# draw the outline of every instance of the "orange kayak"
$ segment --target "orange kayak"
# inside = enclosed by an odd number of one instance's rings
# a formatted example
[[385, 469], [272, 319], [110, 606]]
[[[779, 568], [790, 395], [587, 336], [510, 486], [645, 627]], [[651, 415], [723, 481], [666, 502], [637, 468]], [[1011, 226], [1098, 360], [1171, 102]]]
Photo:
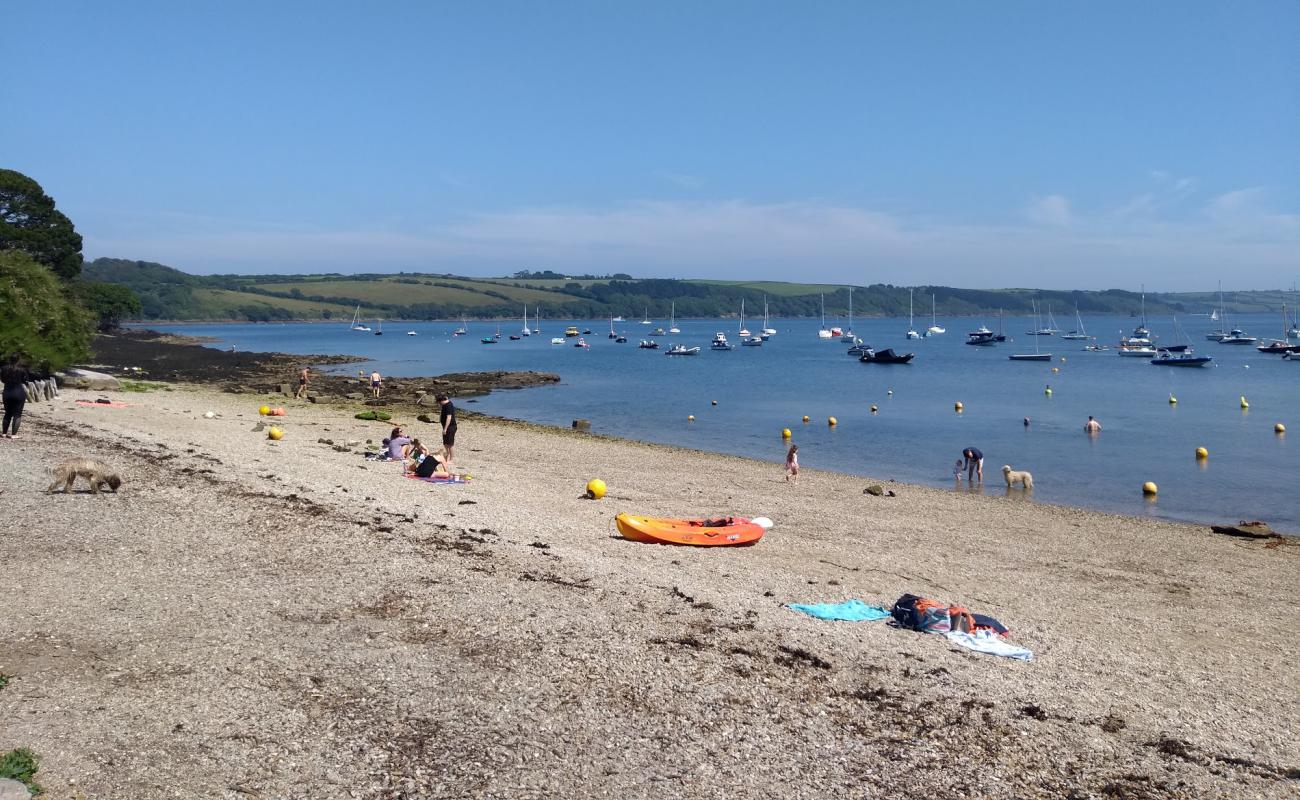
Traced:
[[648, 543], [702, 546], [733, 546], [750, 545], [761, 539], [765, 531], [763, 527], [744, 518], [734, 517], [700, 520], [654, 518], [621, 513], [616, 516], [616, 524], [621, 535], [628, 539]]

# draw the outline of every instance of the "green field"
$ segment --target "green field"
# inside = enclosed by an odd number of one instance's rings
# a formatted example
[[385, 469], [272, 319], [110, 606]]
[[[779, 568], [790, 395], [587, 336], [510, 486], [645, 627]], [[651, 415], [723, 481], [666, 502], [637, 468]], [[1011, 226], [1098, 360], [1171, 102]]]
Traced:
[[[350, 319], [355, 309], [344, 305], [283, 298], [269, 297], [257, 294], [219, 289], [197, 288], [192, 291], [195, 298], [215, 317], [227, 316], [241, 308], [256, 307], [285, 309], [300, 318], [321, 318], [323, 311], [329, 311], [334, 318], [346, 317]], [[367, 313], [364, 307], [361, 312]]]
[[785, 297], [803, 296], [821, 293], [832, 293], [848, 287], [844, 284], [809, 284], [769, 281], [739, 281], [705, 280], [690, 279], [685, 282], [689, 283], [747, 289], [763, 292], [772, 296]]
[[432, 278], [420, 279], [418, 283], [403, 282], [411, 279], [386, 278], [377, 280], [353, 280], [331, 278], [318, 280], [251, 284], [267, 291], [285, 293], [296, 290], [307, 296], [353, 298], [359, 302], [389, 305], [409, 305], [428, 304], [465, 306], [469, 308], [495, 306], [511, 303], [535, 305], [561, 302], [568, 298], [551, 291], [532, 289], [514, 285], [457, 279]]

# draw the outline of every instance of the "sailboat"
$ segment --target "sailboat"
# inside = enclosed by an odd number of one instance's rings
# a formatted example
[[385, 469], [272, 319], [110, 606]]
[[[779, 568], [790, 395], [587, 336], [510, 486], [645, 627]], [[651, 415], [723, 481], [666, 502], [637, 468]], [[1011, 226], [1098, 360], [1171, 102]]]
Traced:
[[461, 326], [453, 332], [453, 336], [460, 336], [468, 334], [467, 325], [467, 320], [463, 316]]
[[913, 290], [909, 288], [909, 326], [906, 335], [906, 339], [921, 339], [919, 333], [915, 330], [913, 312]]
[[1150, 339], [1150, 332], [1145, 315], [1145, 292], [1144, 285], [1141, 286], [1141, 316], [1139, 324], [1135, 329], [1130, 339]]
[[1284, 337], [1280, 340], [1275, 339], [1266, 344], [1259, 345], [1257, 349], [1259, 352], [1272, 354], [1294, 352], [1300, 352], [1300, 344], [1292, 344], [1291, 339], [1291, 331], [1288, 327], [1289, 321], [1287, 313], [1287, 307], [1283, 303], [1282, 310], [1283, 329]]
[[615, 339], [619, 336], [615, 331], [614, 325], [615, 319], [612, 315], [611, 317], [610, 322], [610, 330], [607, 338]]
[[[1220, 280], [1218, 289], [1220, 296], [1220, 308], [1210, 316], [1212, 320], [1217, 321], [1226, 322], [1226, 307], [1224, 304], [1224, 297]], [[1229, 335], [1229, 331], [1221, 323], [1221, 327], [1207, 334], [1206, 339], [1210, 341], [1219, 341]]]
[[1047, 312], [1049, 322], [1047, 326], [1041, 326], [1038, 321], [1036, 310], [1035, 313], [1035, 324], [1034, 329], [1026, 332], [1028, 335], [1039, 336], [1052, 336], [1059, 332], [1050, 311], [1050, 305], [1047, 305]]
[[764, 294], [764, 318], [763, 327], [761, 331], [761, 338], [766, 340], [771, 336], [777, 333], [776, 329], [770, 327], [770, 324], [768, 312], [768, 304], [766, 296]]
[[824, 295], [823, 293], [821, 296], [821, 326], [817, 333], [818, 339], [829, 339], [833, 338], [832, 332], [826, 327], [825, 318]]
[[671, 306], [670, 315], [670, 327], [667, 333], [674, 334], [680, 333], [680, 329], [675, 325], [675, 301], [673, 301]]
[[1082, 322], [1078, 307], [1076, 302], [1076, 328], [1068, 333], [1062, 335], [1061, 339], [1072, 340], [1086, 340], [1092, 338], [1087, 333]]
[[935, 312], [935, 297], [932, 293], [932, 325], [927, 330], [927, 335], [936, 335], [946, 333], [946, 329], [937, 325], [937, 318]]
[[523, 326], [521, 332], [521, 336], [526, 337], [531, 336], [531, 332], [528, 325], [527, 312], [527, 308], [525, 303], [523, 310]]
[[648, 305], [645, 310], [645, 315], [642, 320], [640, 324], [647, 325], [653, 324], [649, 318], [648, 313]]
[[1175, 339], [1182, 338], [1187, 339], [1187, 344], [1179, 344], [1174, 347], [1160, 348], [1150, 361], [1151, 365], [1181, 367], [1202, 367], [1212, 362], [1212, 357], [1195, 355], [1190, 348], [1190, 339], [1182, 332], [1175, 317], [1173, 321], [1175, 335]]
[[540, 307], [538, 307], [535, 312], [532, 334], [540, 334]]
[[[1034, 336], [1035, 354], [1015, 354], [1009, 355], [1009, 360], [1018, 361], [1034, 361], [1039, 362], [1050, 361], [1052, 357], [1051, 353], [1044, 354], [1039, 351], [1038, 337]], [[1034, 329], [1038, 330], [1038, 314], [1035, 300], [1031, 302], [1033, 307], [1034, 319]]]
[[738, 336], [742, 337], [742, 338], [750, 336], [750, 332], [746, 329], [744, 324], [745, 308], [745, 300], [742, 296], [742, 302], [740, 314], [740, 326], [738, 330]]
[[840, 339], [841, 343], [855, 343], [856, 338], [853, 329], [853, 307], [852, 303], [853, 295], [853, 287], [849, 287], [849, 300], [848, 327], [843, 333]]
[[356, 331], [368, 332], [372, 329], [364, 325], [358, 323], [358, 318], [360, 306], [359, 304], [354, 312], [354, 317], [350, 329]]
[[382, 324], [382, 319], [377, 322], [378, 326], [378, 330], [374, 331], [374, 335], [379, 336], [383, 335]]

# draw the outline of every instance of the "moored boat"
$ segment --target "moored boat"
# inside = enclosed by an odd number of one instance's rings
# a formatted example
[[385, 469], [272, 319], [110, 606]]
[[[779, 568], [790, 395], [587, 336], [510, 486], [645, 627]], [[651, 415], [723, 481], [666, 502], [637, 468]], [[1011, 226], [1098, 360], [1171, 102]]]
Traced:
[[1151, 365], [1182, 367], [1199, 367], [1204, 366], [1212, 361], [1212, 357], [1206, 356], [1199, 356], [1188, 353], [1175, 353], [1162, 349], [1150, 361]]
[[699, 346], [687, 347], [686, 345], [671, 345], [665, 354], [671, 356], [693, 356], [698, 354], [701, 349]]
[[868, 347], [863, 347], [863, 353], [858, 360], [863, 363], [892, 364], [907, 364], [913, 360], [915, 353], [896, 354], [892, 347], [877, 351]]
[[659, 349], [660, 347], [658, 342], [651, 340], [641, 340], [638, 346], [639, 349]]
[[734, 349], [734, 346], [729, 343], [724, 332], [717, 332], [710, 346], [711, 350], [725, 351]]

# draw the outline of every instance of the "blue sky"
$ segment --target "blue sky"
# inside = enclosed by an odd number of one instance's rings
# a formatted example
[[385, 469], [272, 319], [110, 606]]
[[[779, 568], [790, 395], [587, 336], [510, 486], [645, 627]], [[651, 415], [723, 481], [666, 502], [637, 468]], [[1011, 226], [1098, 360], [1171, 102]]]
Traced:
[[85, 236], [87, 254], [161, 261], [193, 272], [431, 271], [490, 276], [527, 268], [669, 276], [1001, 286], [1179, 289], [1290, 287], [1300, 271], [1300, 3], [786, 2], [275, 2], [47, 2], [6, 7], [0, 42], [13, 71], [0, 88], [0, 163], [40, 180]]

